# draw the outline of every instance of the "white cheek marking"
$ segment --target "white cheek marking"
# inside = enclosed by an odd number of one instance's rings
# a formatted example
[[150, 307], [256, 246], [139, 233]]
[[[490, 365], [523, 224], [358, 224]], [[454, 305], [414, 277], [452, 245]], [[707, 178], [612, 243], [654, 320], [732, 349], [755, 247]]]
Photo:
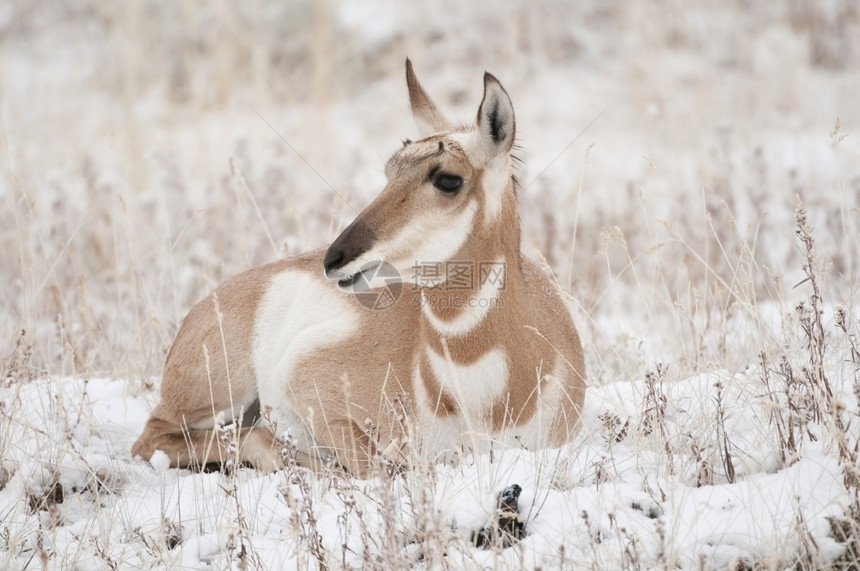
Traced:
[[[471, 232], [478, 205], [473, 199], [458, 213], [452, 216], [443, 216], [436, 213], [424, 214], [401, 229], [391, 240], [378, 244], [336, 272], [341, 277], [353, 276], [366, 263], [377, 261], [384, 261], [396, 267], [404, 283], [413, 277], [415, 263], [442, 263], [451, 259], [463, 246]], [[394, 252], [400, 256], [395, 260], [391, 257]]]
[[[419, 224], [406, 226], [392, 242], [389, 251], [412, 250], [411, 254], [407, 255], [405, 260], [397, 260], [395, 264], [399, 268], [405, 263], [410, 271], [416, 262], [441, 263], [450, 260], [462, 248], [472, 231], [475, 215], [478, 209], [478, 202], [471, 199], [468, 204], [458, 213], [453, 216], [435, 214], [429, 214], [421, 217]], [[409, 248], [413, 244], [417, 247]]]
[[[466, 299], [460, 312], [453, 320], [442, 320], [434, 313], [433, 307], [439, 304], [432, 302], [429, 298], [432, 293], [422, 290], [421, 306], [423, 315], [439, 335], [450, 337], [457, 337], [466, 335], [475, 329], [485, 318], [489, 311], [493, 306], [501, 303], [500, 294], [505, 277], [489, 273], [482, 282], [479, 292], [475, 295]], [[499, 267], [504, 268], [505, 258], [501, 256], [493, 262]], [[446, 296], [443, 291], [440, 296]]]
[[301, 419], [308, 411], [295, 410], [291, 402], [290, 384], [297, 362], [320, 349], [346, 340], [357, 328], [360, 316], [346, 294], [338, 291], [333, 284], [303, 272], [288, 270], [274, 277], [261, 301], [255, 317], [253, 348], [253, 362], [257, 380], [261, 407], [272, 406], [272, 420], [278, 423], [278, 432], [291, 431], [300, 450], [308, 453], [314, 440]]

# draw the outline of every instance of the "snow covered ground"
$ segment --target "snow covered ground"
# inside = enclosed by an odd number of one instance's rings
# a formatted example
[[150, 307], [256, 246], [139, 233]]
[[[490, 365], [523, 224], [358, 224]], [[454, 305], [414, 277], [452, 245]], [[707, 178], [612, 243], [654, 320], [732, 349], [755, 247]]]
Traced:
[[[13, 0], [0, 6], [0, 273], [0, 568], [405, 568], [805, 568], [858, 565], [860, 339], [860, 15], [851, 1], [742, 3], [715, 1], [548, 2], [391, 4], [384, 2], [94, 2], [35, 3]], [[524, 163], [519, 173], [524, 250], [549, 264], [566, 292], [585, 347], [590, 382], [581, 436], [563, 450], [508, 451], [367, 481], [285, 472], [192, 473], [130, 458], [128, 450], [157, 399], [160, 367], [182, 315], [219, 282], [245, 268], [328, 243], [381, 188], [383, 163], [402, 138], [415, 136], [403, 79], [404, 57], [410, 56], [425, 87], [449, 115], [468, 122], [475, 114], [484, 69], [496, 74], [512, 97]], [[469, 539], [492, 516], [497, 491], [517, 483], [528, 535], [509, 549], [477, 549]], [[809, 252], [796, 232], [799, 199], [816, 245]], [[813, 273], [822, 299], [812, 298]]]
[[[502, 568], [625, 568], [640, 567], [721, 568], [740, 561], [772, 567], [823, 565], [844, 553], [845, 545], [835, 540], [831, 521], [841, 520], [852, 499], [843, 482], [842, 467], [829, 449], [834, 443], [821, 424], [809, 425], [816, 442], [804, 441], [799, 456], [784, 468], [779, 458], [779, 437], [760, 372], [731, 374], [719, 370], [677, 382], [617, 382], [588, 392], [582, 437], [570, 447], [536, 453], [509, 451], [464, 460], [458, 467], [440, 466], [395, 477], [356, 481], [320, 478], [294, 470], [265, 475], [245, 468], [230, 474], [172, 470], [157, 458], [151, 464], [130, 460], [127, 451], [153, 403], [140, 395], [140, 382], [109, 379], [43, 379], [2, 389], [0, 401], [17, 419], [5, 425], [4, 485], [0, 493], [0, 537], [4, 543], [4, 568], [39, 564], [41, 557], [60, 568], [233, 567], [244, 561], [272, 569], [308, 567], [320, 553], [328, 566], [436, 565]], [[491, 518], [496, 492], [515, 482], [523, 488], [519, 506], [527, 520], [527, 538], [506, 550], [480, 550], [471, 545], [470, 536]], [[837, 390], [837, 396], [847, 404], [855, 444], [858, 409], [852, 394]], [[649, 389], [665, 397], [665, 409], [659, 417], [646, 410]], [[726, 476], [726, 439], [733, 475]]]

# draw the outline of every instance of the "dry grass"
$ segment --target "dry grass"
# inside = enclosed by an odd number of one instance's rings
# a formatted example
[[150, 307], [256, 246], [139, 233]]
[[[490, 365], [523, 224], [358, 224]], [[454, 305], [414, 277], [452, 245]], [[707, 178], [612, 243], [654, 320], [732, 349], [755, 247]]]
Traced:
[[[520, 200], [527, 253], [544, 256], [570, 298], [583, 337], [593, 386], [641, 379], [647, 381], [640, 423], [617, 417], [603, 419], [611, 440], [636, 439], [664, 460], [667, 472], [688, 473], [699, 486], [734, 480], [738, 450], [731, 441], [679, 440], [665, 427], [666, 383], [715, 370], [759, 369], [781, 467], [792, 465], [816, 437], [832, 443], [854, 502], [831, 526], [848, 547], [841, 565], [857, 565], [859, 503], [857, 422], [835, 398], [826, 370], [850, 381], [860, 401], [860, 143], [856, 86], [860, 84], [860, 12], [851, 0], [687, 4], [664, 0], [611, 3], [514, 3], [484, 11], [457, 3], [405, 8], [369, 19], [362, 8], [325, 2], [229, 4], [71, 1], [61, 5], [17, 0], [0, 13], [0, 165], [0, 269], [0, 383], [9, 388], [53, 376], [133, 378], [151, 395], [174, 332], [186, 310], [222, 280], [251, 266], [327, 243], [381, 187], [383, 161], [402, 137], [413, 134], [400, 68], [409, 54], [430, 91], [462, 121], [472, 117], [484, 68], [496, 73], [512, 95], [524, 150]], [[365, 554], [396, 566], [448, 564], [447, 543], [466, 554], [468, 539], [449, 530], [432, 499], [421, 495], [436, 475], [431, 466], [409, 477], [412, 513], [402, 517], [391, 477], [370, 493], [335, 478], [331, 483], [344, 502], [343, 535], [370, 518], [365, 494], [374, 496], [378, 512], [392, 516], [384, 538], [365, 536]], [[335, 568], [347, 561], [346, 546], [323, 545], [312, 507], [320, 492], [295, 471], [284, 475], [283, 497], [311, 564]], [[31, 509], [50, 514], [33, 533], [36, 557], [46, 564], [56, 555], [39, 547], [66, 492], [61, 477], [49, 470], [29, 493]], [[238, 488], [226, 479], [235, 533], [222, 562], [239, 567], [259, 567]], [[181, 522], [167, 521], [160, 531], [138, 530], [153, 562], [182, 540]], [[23, 425], [12, 401], [0, 401], [0, 427]], [[645, 567], [633, 534], [621, 559], [626, 568]], [[110, 494], [109, 476], [93, 469], [88, 483], [93, 495]], [[715, 432], [725, 437], [725, 403], [733, 394], [719, 388]], [[94, 539], [99, 565], [117, 566]], [[599, 526], [584, 511], [584, 525], [598, 542]], [[11, 430], [0, 432], [0, 455], [11, 446]], [[740, 561], [735, 568], [769, 566], [769, 561]], [[0, 490], [14, 469], [0, 464]], [[0, 547], [23, 541], [0, 532]], [[657, 558], [669, 564], [674, 556], [670, 544]]]

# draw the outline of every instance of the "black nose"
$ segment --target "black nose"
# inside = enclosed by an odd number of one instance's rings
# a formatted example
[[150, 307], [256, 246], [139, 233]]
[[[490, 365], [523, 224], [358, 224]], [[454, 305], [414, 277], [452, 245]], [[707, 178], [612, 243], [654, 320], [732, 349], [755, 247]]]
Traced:
[[325, 271], [327, 275], [333, 270], [340, 266], [344, 259], [344, 253], [341, 249], [330, 248], [327, 252], [323, 261]]
[[331, 277], [331, 273], [349, 264], [370, 249], [376, 238], [376, 233], [360, 218], [349, 225], [337, 239], [330, 246], [323, 259], [324, 269], [327, 277]]

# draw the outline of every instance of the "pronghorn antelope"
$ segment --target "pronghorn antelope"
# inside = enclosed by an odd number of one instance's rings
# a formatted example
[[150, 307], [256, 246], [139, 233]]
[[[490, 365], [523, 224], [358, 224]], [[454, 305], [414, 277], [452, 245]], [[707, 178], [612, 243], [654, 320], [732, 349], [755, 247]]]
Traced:
[[[228, 445], [217, 437], [216, 427], [231, 422], [239, 427], [237, 459], [268, 471], [284, 466], [278, 436], [290, 435], [301, 463], [316, 468], [333, 461], [355, 475], [367, 475], [377, 457], [406, 466], [417, 451], [424, 459], [450, 459], [460, 451], [477, 451], [504, 446], [535, 448], [562, 445], [576, 430], [585, 393], [583, 353], [576, 329], [554, 282], [543, 268], [520, 253], [520, 232], [511, 154], [515, 136], [515, 115], [507, 92], [493, 75], [484, 74], [484, 93], [474, 126], [457, 127], [448, 122], [426, 94], [407, 59], [406, 76], [412, 112], [423, 133], [421, 140], [406, 142], [386, 163], [387, 185], [328, 248], [254, 269], [226, 281], [210, 296], [193, 307], [182, 324], [165, 362], [160, 400], [131, 452], [149, 459], [157, 449], [166, 453], [172, 466], [191, 466], [224, 460]], [[358, 296], [392, 289], [390, 275], [400, 275], [401, 296], [383, 309], [367, 307]]]

